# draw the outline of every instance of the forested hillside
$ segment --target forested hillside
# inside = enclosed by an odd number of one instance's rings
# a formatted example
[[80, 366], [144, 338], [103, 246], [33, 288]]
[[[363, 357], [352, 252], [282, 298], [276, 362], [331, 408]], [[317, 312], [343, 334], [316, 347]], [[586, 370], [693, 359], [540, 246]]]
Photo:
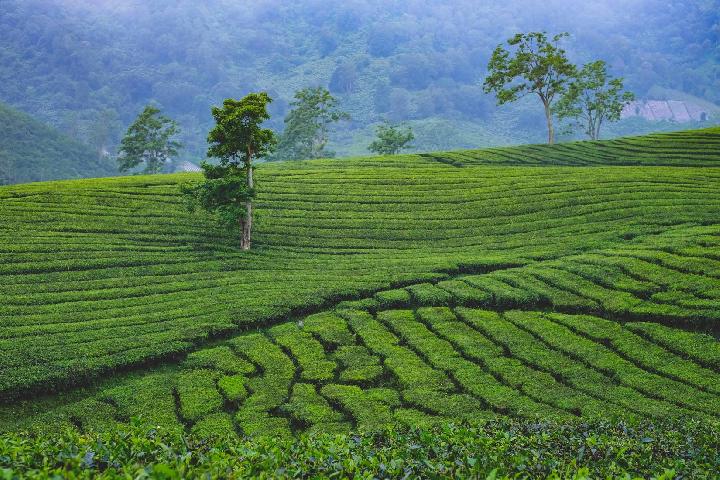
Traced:
[[116, 171], [112, 161], [104, 158], [85, 145], [64, 135], [27, 115], [0, 103], [0, 185], [5, 184], [40, 181], [67, 178], [98, 177], [113, 175]]
[[[154, 101], [181, 123], [187, 148], [185, 156], [196, 161], [204, 155], [204, 140], [210, 124], [209, 107], [228, 97], [238, 98], [250, 91], [268, 90], [274, 98], [272, 128], [282, 130], [282, 120], [295, 89], [311, 85], [329, 86], [353, 119], [338, 126], [331, 148], [341, 154], [362, 153], [371, 140], [371, 126], [383, 118], [412, 121], [418, 150], [439, 150], [542, 141], [544, 122], [541, 111], [531, 100], [500, 110], [480, 86], [493, 48], [515, 32], [526, 30], [568, 31], [571, 35], [566, 46], [575, 63], [601, 58], [607, 61], [613, 74], [626, 77], [628, 86], [640, 98], [693, 96], [709, 102], [720, 102], [718, 1], [607, 0], [577, 7], [560, 0], [503, 2], [447, 1], [438, 2], [369, 0], [344, 2], [263, 0], [256, 2], [169, 0], [4, 0], [0, 17], [0, 99], [43, 119], [96, 148], [115, 147], [124, 128], [148, 101]], [[675, 123], [652, 123], [633, 118], [606, 131], [607, 135], [679, 128]]]

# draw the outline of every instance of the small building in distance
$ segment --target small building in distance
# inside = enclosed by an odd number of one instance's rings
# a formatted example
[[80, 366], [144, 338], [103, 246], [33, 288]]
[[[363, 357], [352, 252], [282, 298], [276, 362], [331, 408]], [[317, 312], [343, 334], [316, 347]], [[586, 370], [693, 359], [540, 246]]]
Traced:
[[707, 121], [711, 118], [707, 109], [692, 102], [676, 100], [646, 100], [642, 101], [634, 101], [627, 104], [623, 109], [620, 118], [641, 117], [647, 120], [656, 121], [660, 120], [673, 121], [680, 123], [695, 121]]

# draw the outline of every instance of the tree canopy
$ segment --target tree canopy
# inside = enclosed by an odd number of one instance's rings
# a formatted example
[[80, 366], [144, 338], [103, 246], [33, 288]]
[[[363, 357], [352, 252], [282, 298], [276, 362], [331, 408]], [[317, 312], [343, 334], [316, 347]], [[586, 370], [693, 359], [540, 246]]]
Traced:
[[334, 157], [334, 153], [325, 149], [329, 140], [329, 126], [337, 121], [350, 119], [349, 115], [339, 108], [337, 99], [324, 87], [307, 87], [296, 92], [294, 101], [290, 104], [292, 109], [285, 118], [285, 128], [279, 142], [276, 157], [282, 160], [290, 160]]
[[243, 164], [248, 169], [253, 158], [261, 158], [270, 153], [276, 141], [273, 131], [260, 125], [271, 117], [266, 108], [273, 101], [266, 92], [248, 94], [242, 100], [226, 99], [221, 107], [213, 107], [211, 111], [216, 124], [208, 135], [209, 148], [207, 153], [208, 157], [217, 158], [223, 163], [234, 164]]
[[368, 149], [372, 152], [382, 155], [391, 155], [400, 153], [404, 149], [411, 148], [410, 144], [415, 138], [411, 128], [409, 127], [401, 127], [398, 125], [385, 122], [376, 127], [376, 134], [377, 138], [369, 145]]
[[253, 160], [269, 155], [277, 141], [272, 130], [261, 127], [270, 117], [266, 107], [273, 101], [266, 92], [248, 94], [242, 100], [226, 99], [221, 107], [213, 107], [211, 111], [217, 125], [208, 133], [208, 157], [219, 159], [219, 163], [215, 165], [205, 162], [201, 165], [205, 179], [203, 183], [184, 185], [182, 190], [189, 197], [191, 208], [198, 206], [217, 215], [222, 224], [230, 227], [239, 226], [241, 232], [240, 247], [245, 250], [250, 249], [253, 217], [252, 203], [255, 193], [253, 174]]
[[605, 121], [611, 122], [619, 120], [624, 106], [635, 99], [634, 94], [624, 90], [624, 82], [622, 78], [612, 78], [608, 75], [606, 62], [599, 60], [584, 65], [570, 84], [566, 92], [556, 105], [555, 111], [559, 119], [569, 119], [587, 135], [591, 140], [599, 140], [601, 127]]
[[548, 131], [548, 143], [554, 143], [555, 138], [552, 112], [553, 102], [564, 93], [576, 70], [575, 66], [568, 60], [565, 50], [559, 46], [559, 42], [569, 34], [565, 33], [558, 34], [549, 39], [545, 32], [518, 33], [507, 41], [508, 45], [513, 48], [509, 50], [499, 44], [494, 51], [488, 65], [488, 74], [483, 85], [485, 92], [495, 94], [499, 105], [515, 101], [527, 95], [534, 94], [541, 100], [544, 108]]
[[180, 132], [176, 122], [160, 114], [160, 110], [152, 105], [147, 105], [130, 126], [122, 140], [117, 159], [120, 172], [126, 172], [144, 164], [143, 173], [150, 174], [160, 172], [167, 161], [173, 157], [177, 156], [182, 144], [174, 139]]

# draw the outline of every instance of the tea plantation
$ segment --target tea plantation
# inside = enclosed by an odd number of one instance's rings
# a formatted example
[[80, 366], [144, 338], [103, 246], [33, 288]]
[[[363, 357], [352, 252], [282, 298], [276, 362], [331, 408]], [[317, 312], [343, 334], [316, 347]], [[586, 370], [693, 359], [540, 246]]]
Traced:
[[[294, 436], [359, 432], [357, 448], [390, 425], [414, 429], [392, 446], [423, 443], [412, 435], [441, 435], [449, 422], [473, 426], [509, 416], [528, 439], [534, 424], [553, 432], [571, 425], [649, 425], [669, 421], [680, 432], [692, 423], [714, 429], [720, 418], [720, 194], [720, 128], [605, 141], [385, 157], [264, 164], [258, 168], [257, 228], [252, 252], [238, 250], [235, 232], [223, 231], [208, 217], [186, 211], [178, 186], [195, 178], [191, 174], [146, 176], [19, 185], [0, 189], [0, 431], [40, 430], [40, 436], [75, 428], [83, 435], [115, 434], [131, 423], [159, 427], [161, 432], [201, 439], [219, 436], [237, 445], [271, 436], [291, 443]], [[0, 469], [12, 467], [9, 452], [17, 437], [0, 435]], [[686, 456], [685, 469], [713, 442], [709, 434]], [[566, 459], [538, 471], [545, 476], [567, 464]], [[342, 448], [328, 436], [318, 450]], [[499, 473], [532, 475], [531, 470], [500, 469]], [[718, 468], [720, 458], [709, 456], [704, 467]], [[682, 455], [669, 447], [655, 459]], [[91, 437], [65, 439], [76, 447]], [[678, 436], [665, 427], [666, 445]], [[623, 471], [604, 468], [596, 471], [614, 475]], [[377, 477], [394, 475], [368, 467]], [[631, 475], [650, 471], [628, 466]], [[658, 460], [654, 467], [679, 468]], [[309, 468], [304, 474], [330, 474]]]

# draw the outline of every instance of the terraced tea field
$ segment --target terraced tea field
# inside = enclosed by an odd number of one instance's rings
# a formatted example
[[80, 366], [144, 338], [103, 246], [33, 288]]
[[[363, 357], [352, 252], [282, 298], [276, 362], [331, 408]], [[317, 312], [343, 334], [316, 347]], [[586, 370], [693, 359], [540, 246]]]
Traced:
[[413, 425], [505, 415], [563, 421], [595, 417], [669, 418], [689, 416], [717, 422], [720, 409], [720, 344], [714, 337], [720, 329], [720, 128], [609, 141], [360, 159], [269, 164], [258, 167], [258, 218], [254, 249], [247, 254], [236, 248], [234, 235], [218, 229], [210, 218], [186, 212], [177, 187], [193, 175], [169, 175], [32, 184], [0, 188], [0, 429], [78, 427], [82, 429], [105, 428], [138, 416], [154, 424], [207, 436], [212, 433], [289, 435], [301, 431], [373, 430], [391, 421]]

